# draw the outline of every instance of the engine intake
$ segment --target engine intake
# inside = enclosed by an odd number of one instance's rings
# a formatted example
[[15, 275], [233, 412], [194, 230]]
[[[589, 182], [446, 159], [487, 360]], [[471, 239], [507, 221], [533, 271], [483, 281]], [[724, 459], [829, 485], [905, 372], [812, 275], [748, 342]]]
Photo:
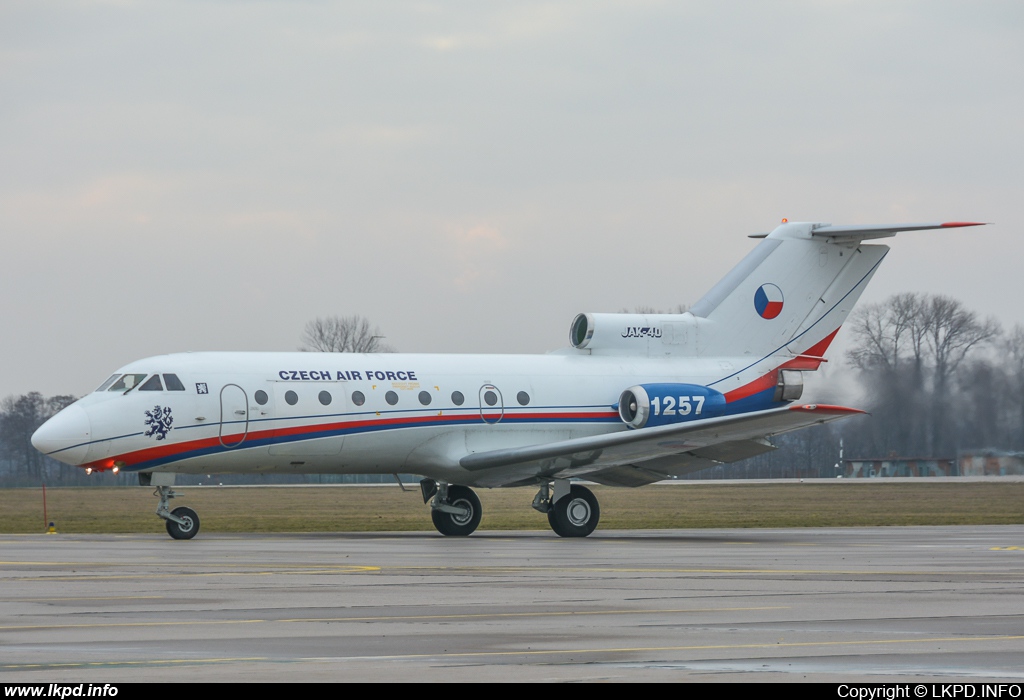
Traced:
[[682, 350], [694, 341], [697, 330], [697, 319], [690, 314], [637, 314], [581, 313], [574, 318], [570, 327], [570, 342], [573, 348], [602, 352], [629, 354], [671, 354]]
[[620, 395], [618, 409], [621, 420], [633, 429], [697, 420], [721, 414], [726, 404], [724, 395], [718, 391], [699, 385], [676, 383], [657, 383], [632, 386]]

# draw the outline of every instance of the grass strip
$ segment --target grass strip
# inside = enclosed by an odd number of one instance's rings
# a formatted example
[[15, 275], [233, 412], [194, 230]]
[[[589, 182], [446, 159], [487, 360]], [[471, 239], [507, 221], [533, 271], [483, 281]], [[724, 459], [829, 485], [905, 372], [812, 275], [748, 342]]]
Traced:
[[[636, 489], [592, 487], [602, 506], [601, 529], [842, 527], [851, 526], [1024, 524], [1024, 482], [940, 482], [924, 480], [920, 483], [803, 483], [791, 481], [768, 484], [663, 484]], [[423, 504], [418, 490], [403, 493], [397, 486], [227, 487], [205, 486], [178, 488], [183, 496], [172, 501], [172, 508], [184, 504], [198, 511], [204, 532], [306, 532], [433, 531], [428, 507]], [[47, 488], [48, 517], [61, 533], [163, 533], [163, 522], [154, 515], [157, 500], [148, 487]], [[548, 529], [546, 517], [530, 508], [535, 488], [477, 490], [483, 505], [482, 530]], [[44, 532], [45, 528], [40, 488], [0, 489], [0, 534]]]

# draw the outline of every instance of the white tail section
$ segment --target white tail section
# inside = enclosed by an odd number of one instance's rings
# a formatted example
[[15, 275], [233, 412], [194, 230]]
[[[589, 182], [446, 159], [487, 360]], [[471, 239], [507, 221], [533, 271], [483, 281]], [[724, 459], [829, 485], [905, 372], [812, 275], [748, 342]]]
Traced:
[[794, 355], [821, 353], [823, 341], [831, 338], [848, 315], [888, 250], [887, 246], [862, 244], [856, 237], [837, 238], [816, 236], [812, 233], [817, 225], [808, 223], [789, 223], [779, 227], [769, 235], [728, 274], [691, 308], [691, 313], [699, 319], [699, 356], [742, 354], [763, 357], [782, 350]]
[[855, 226], [834, 226], [822, 223], [785, 223], [770, 233], [754, 237], [765, 239], [685, 314], [580, 314], [574, 320], [569, 334], [572, 346], [596, 354], [699, 357], [750, 357], [746, 370], [777, 354], [788, 356], [787, 369], [816, 369], [826, 348], [857, 302], [889, 248], [883, 245], [864, 245], [863, 240], [890, 237], [901, 231], [950, 228], [981, 225], [967, 222]]

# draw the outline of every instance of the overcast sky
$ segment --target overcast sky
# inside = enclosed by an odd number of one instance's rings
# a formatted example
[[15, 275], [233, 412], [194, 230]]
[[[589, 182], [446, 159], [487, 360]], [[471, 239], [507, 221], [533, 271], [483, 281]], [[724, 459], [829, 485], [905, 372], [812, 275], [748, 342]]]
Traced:
[[995, 221], [986, 228], [901, 234], [864, 298], [867, 302], [904, 290], [949, 294], [1009, 327], [1024, 322], [1024, 2], [974, 2], [527, 2], [47, 2], [6, 0], [0, 6], [0, 393], [88, 393], [118, 366], [145, 356], [183, 350], [295, 350], [305, 322], [317, 316], [358, 313], [369, 317], [399, 350], [415, 352], [541, 352], [565, 345], [576, 312], [693, 303], [755, 244], [746, 234], [771, 230], [784, 217], [841, 224], [961, 220]]

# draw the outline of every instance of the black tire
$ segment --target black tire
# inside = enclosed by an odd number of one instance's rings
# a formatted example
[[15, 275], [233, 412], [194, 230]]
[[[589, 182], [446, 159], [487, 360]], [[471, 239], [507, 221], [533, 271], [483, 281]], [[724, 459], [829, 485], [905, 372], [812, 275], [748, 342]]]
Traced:
[[480, 522], [482, 514], [481, 504], [479, 499], [473, 490], [467, 487], [454, 485], [448, 487], [448, 504], [468, 508], [470, 512], [468, 516], [461, 516], [432, 509], [431, 516], [436, 529], [445, 536], [467, 536], [476, 530]]
[[578, 485], [571, 485], [569, 494], [553, 504], [548, 514], [549, 523], [553, 531], [561, 537], [586, 537], [596, 529], [600, 518], [600, 509], [597, 499], [588, 488]]
[[180, 507], [171, 511], [173, 515], [185, 521], [183, 525], [171, 520], [166, 520], [166, 528], [168, 533], [173, 539], [180, 540], [192, 539], [198, 532], [200, 528], [200, 521], [198, 516], [195, 511], [187, 507]]

